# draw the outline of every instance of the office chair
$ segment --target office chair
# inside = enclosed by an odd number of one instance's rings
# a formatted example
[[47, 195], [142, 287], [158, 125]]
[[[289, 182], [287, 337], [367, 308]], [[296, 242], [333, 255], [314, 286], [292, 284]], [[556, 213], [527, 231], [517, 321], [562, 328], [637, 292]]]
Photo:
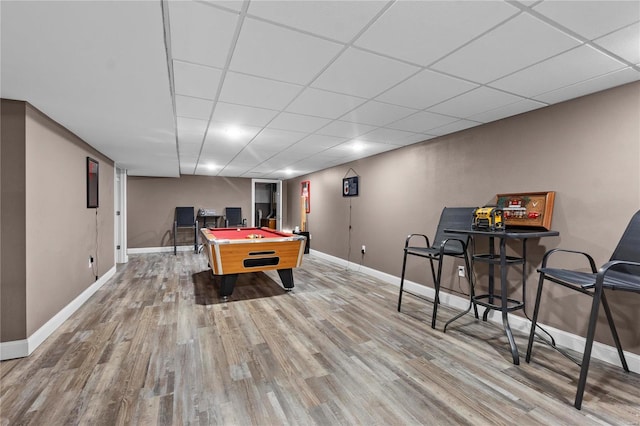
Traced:
[[245, 226], [242, 219], [242, 211], [240, 207], [225, 207], [225, 221], [226, 227], [241, 227]]
[[[397, 310], [400, 312], [403, 292], [418, 296], [404, 289], [404, 280], [406, 268], [407, 256], [411, 255], [429, 259], [435, 291], [434, 304], [431, 327], [435, 328], [442, 271], [442, 263], [444, 256], [448, 256], [464, 259], [470, 290], [470, 304], [468, 311], [473, 304], [475, 317], [478, 318], [477, 306], [472, 299], [475, 297], [470, 263], [467, 251], [470, 236], [451, 236], [444, 233], [444, 229], [470, 229], [473, 215], [474, 207], [461, 207], [449, 208], [445, 207], [442, 212], [432, 245], [426, 235], [417, 233], [411, 234], [406, 238], [404, 250], [403, 262]], [[410, 245], [414, 238], [423, 241], [423, 245]], [[438, 270], [436, 275], [433, 261], [438, 261]]]
[[[535, 329], [539, 312], [544, 280], [555, 283], [587, 295], [593, 298], [586, 339], [577, 389], [574, 404], [575, 408], [581, 409], [597, 322], [599, 307], [601, 301], [616, 346], [623, 369], [628, 373], [629, 370], [614, 323], [604, 289], [633, 292], [640, 293], [640, 210], [632, 218], [622, 236], [609, 261], [597, 269], [593, 258], [585, 252], [561, 249], [553, 249], [545, 253], [539, 273], [539, 282], [526, 356], [526, 361], [530, 363]], [[584, 257], [590, 268], [591, 272], [586, 272], [548, 267], [547, 264], [554, 253], [567, 253]]]
[[173, 229], [174, 251], [174, 255], [178, 254], [177, 253], [177, 235], [178, 229], [185, 228], [192, 228], [194, 231], [194, 252], [198, 253], [198, 243], [197, 245], [198, 237], [198, 224], [194, 214], [194, 207], [175, 207], [175, 216]]

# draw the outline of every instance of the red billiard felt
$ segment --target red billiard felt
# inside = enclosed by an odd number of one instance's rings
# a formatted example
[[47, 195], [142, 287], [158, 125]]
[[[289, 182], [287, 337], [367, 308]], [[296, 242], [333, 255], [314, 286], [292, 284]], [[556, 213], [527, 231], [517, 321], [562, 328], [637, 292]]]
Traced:
[[289, 234], [280, 232], [273, 230], [268, 230], [257, 228], [218, 228], [208, 230], [214, 235], [216, 239], [249, 239], [248, 235], [262, 235], [262, 238], [278, 238], [291, 236]]

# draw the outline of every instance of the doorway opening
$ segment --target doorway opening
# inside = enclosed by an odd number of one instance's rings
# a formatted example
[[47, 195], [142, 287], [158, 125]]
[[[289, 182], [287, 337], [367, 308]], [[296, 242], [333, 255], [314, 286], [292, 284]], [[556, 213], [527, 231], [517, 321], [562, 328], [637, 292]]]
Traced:
[[252, 179], [252, 220], [251, 225], [254, 227], [267, 227], [278, 230], [282, 230], [282, 193], [281, 189], [282, 185], [282, 180]]

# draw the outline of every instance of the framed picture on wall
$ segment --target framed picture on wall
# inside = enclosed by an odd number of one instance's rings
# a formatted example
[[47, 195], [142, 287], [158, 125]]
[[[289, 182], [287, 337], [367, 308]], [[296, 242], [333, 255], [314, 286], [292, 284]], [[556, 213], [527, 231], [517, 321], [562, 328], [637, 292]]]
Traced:
[[343, 197], [349, 197], [358, 196], [359, 190], [359, 179], [358, 175], [353, 177], [343, 178]]
[[98, 161], [91, 158], [87, 156], [86, 165], [87, 205], [87, 208], [98, 208], [99, 206], [98, 188], [99, 171], [99, 165]]
[[304, 208], [306, 213], [310, 213], [310, 181], [302, 181], [301, 184], [301, 197], [303, 198], [304, 202]]
[[503, 210], [504, 220], [506, 225], [512, 227], [521, 227], [542, 228], [549, 231], [551, 228], [555, 194], [552, 190], [547, 192], [533, 192], [509, 194], [496, 194], [496, 205]]

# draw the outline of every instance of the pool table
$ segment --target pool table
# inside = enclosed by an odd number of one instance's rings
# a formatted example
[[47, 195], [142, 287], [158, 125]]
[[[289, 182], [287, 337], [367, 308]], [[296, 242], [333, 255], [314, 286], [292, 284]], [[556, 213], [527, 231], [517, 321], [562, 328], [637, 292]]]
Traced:
[[239, 273], [244, 273], [271, 270], [277, 270], [286, 291], [294, 287], [294, 283], [292, 269], [301, 265], [304, 252], [306, 238], [301, 235], [290, 234], [267, 228], [205, 228], [200, 230], [204, 251], [208, 257], [209, 265], [213, 274], [221, 277], [220, 295], [225, 301], [232, 293]]

